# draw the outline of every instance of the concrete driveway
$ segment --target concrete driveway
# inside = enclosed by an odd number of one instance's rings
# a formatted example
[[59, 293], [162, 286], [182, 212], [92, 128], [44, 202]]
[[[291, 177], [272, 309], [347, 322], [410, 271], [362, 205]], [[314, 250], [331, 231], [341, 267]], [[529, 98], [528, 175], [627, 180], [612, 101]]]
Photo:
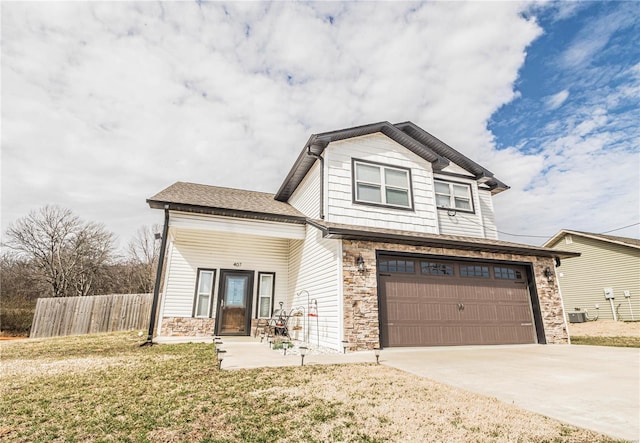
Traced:
[[391, 348], [383, 350], [380, 363], [411, 373], [511, 403], [523, 409], [538, 413], [564, 422], [619, 438], [635, 441], [640, 440], [640, 350], [632, 348], [585, 346], [542, 345], [520, 345], [514, 346], [423, 348]]

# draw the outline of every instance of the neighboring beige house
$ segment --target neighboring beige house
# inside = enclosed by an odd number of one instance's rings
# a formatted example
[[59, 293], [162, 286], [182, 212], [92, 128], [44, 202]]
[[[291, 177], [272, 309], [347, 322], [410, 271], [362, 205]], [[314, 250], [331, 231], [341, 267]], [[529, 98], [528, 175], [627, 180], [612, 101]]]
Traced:
[[149, 336], [212, 335], [250, 335], [259, 320], [269, 318], [281, 303], [286, 311], [299, 307], [302, 316], [294, 318], [294, 338], [334, 349], [369, 349], [379, 346], [422, 346], [519, 343], [566, 343], [568, 339], [561, 299], [554, 276], [555, 261], [578, 254], [498, 240], [492, 198], [509, 188], [491, 172], [412, 123], [378, 123], [311, 135], [276, 194], [181, 182], [175, 183], [147, 200], [150, 207], [164, 210], [165, 220], [160, 262], [164, 272], [158, 276]]
[[545, 243], [545, 247], [580, 253], [580, 256], [563, 260], [557, 271], [566, 313], [586, 311], [591, 319], [597, 315], [599, 319], [640, 320], [640, 240], [631, 238], [568, 230], [562, 230]]

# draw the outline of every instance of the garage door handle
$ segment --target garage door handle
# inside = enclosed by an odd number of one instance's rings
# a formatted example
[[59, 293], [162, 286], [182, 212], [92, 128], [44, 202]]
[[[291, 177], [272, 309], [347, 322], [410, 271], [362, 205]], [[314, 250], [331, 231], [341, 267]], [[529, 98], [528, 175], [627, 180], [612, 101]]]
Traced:
[[463, 303], [459, 303], [458, 305], [458, 309], [461, 311], [465, 310], [464, 309], [464, 305]]

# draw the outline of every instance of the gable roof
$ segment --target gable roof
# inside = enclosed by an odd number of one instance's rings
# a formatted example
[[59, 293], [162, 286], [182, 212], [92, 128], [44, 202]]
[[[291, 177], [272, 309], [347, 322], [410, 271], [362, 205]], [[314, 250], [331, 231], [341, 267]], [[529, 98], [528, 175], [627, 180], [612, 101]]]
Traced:
[[598, 240], [630, 247], [640, 249], [640, 240], [632, 238], [593, 233], [563, 229], [550, 239], [544, 243], [543, 247], [550, 247], [554, 245], [563, 238], [564, 235], [575, 235]]
[[493, 173], [478, 164], [411, 122], [398, 123], [394, 125], [386, 121], [371, 124], [311, 135], [275, 196], [278, 201], [287, 201], [312, 167], [317, 159], [311, 154], [320, 155], [331, 142], [348, 139], [380, 132], [432, 164], [434, 171], [440, 171], [452, 162], [464, 168], [474, 175], [475, 179], [489, 187], [494, 195], [509, 188], [506, 184], [494, 177]]
[[324, 238], [373, 241], [377, 242], [396, 243], [436, 247], [444, 247], [498, 253], [506, 253], [547, 257], [568, 258], [582, 255], [576, 252], [563, 251], [544, 247], [539, 247], [491, 239], [448, 235], [422, 233], [392, 229], [367, 227], [329, 222], [323, 220], [307, 219], [307, 223], [322, 231]]
[[274, 194], [198, 184], [185, 182], [177, 182], [146, 200], [150, 207], [156, 209], [166, 209], [208, 214], [219, 215], [303, 224], [305, 220], [305, 216], [288, 203], [275, 200]]

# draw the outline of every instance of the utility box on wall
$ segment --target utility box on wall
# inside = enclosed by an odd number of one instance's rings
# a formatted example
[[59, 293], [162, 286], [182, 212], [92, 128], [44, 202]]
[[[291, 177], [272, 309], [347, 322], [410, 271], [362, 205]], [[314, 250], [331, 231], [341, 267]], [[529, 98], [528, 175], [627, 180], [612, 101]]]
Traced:
[[572, 323], [582, 323], [587, 321], [586, 317], [586, 313], [582, 312], [570, 312], [569, 314], [568, 312], [569, 322]]

